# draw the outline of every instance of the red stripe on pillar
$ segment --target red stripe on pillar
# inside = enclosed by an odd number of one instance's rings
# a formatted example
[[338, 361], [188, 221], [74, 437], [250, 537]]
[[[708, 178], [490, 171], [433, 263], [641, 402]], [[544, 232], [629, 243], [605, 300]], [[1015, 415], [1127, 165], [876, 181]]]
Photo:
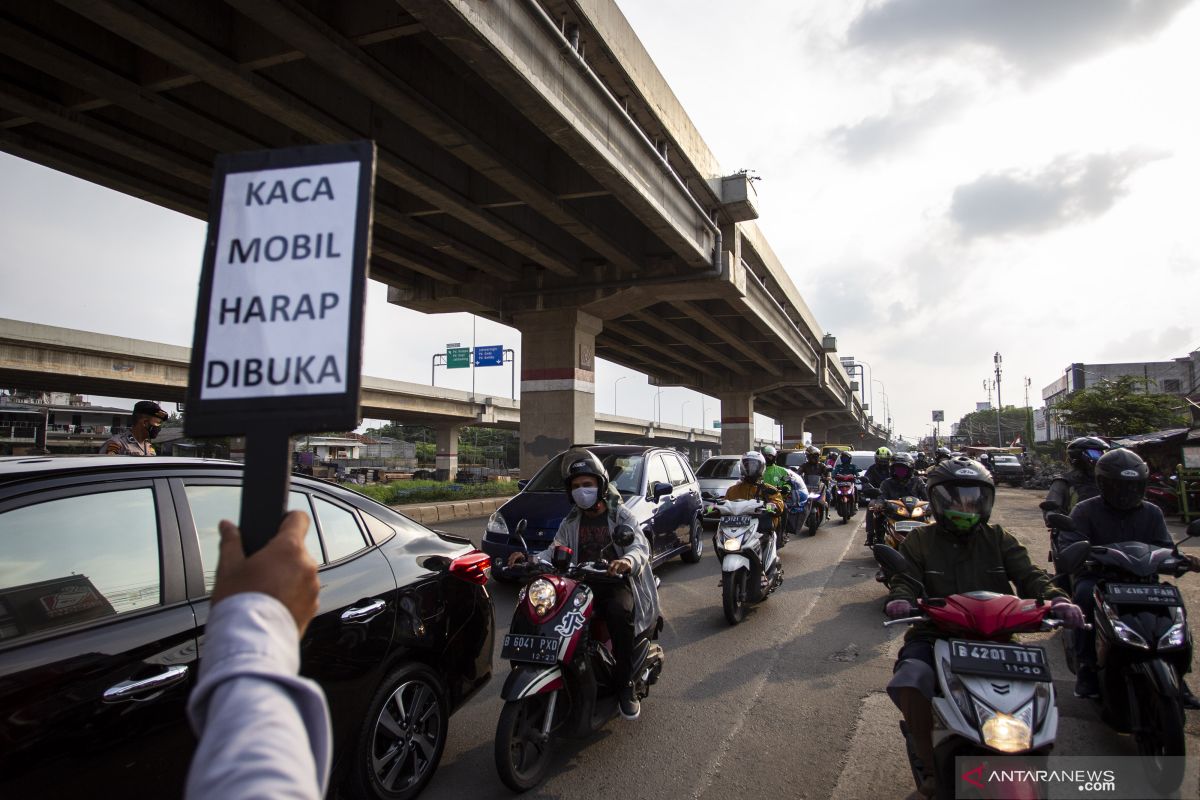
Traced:
[[549, 369], [535, 369], [521, 370], [521, 380], [558, 380], [562, 379], [594, 382], [594, 372], [590, 371], [571, 368], [553, 368]]

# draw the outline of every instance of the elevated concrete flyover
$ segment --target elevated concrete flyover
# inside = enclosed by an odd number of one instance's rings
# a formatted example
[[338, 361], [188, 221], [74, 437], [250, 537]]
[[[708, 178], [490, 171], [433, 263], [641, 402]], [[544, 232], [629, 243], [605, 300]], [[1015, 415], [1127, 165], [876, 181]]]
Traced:
[[[191, 348], [0, 318], [0, 386], [139, 399], [151, 398], [168, 403], [185, 401]], [[438, 433], [439, 466], [453, 472], [456, 464], [458, 432], [465, 425], [514, 429], [520, 428], [521, 409], [519, 401], [489, 396], [472, 396], [470, 392], [387, 379], [362, 376], [361, 408], [364, 418], [433, 426]], [[719, 449], [722, 440], [718, 432], [621, 416], [598, 415], [594, 423], [597, 442], [656, 444], [688, 450], [695, 463], [703, 450]]]
[[721, 399], [723, 449], [738, 452], [752, 445], [754, 410], [774, 416], [793, 440], [807, 427], [877, 439], [811, 312], [755, 224], [755, 193], [747, 175], [724, 173], [612, 0], [358, 0], [352, 3], [282, 0], [179, 3], [168, 0], [20, 0], [0, 6], [0, 149], [196, 217], [205, 217], [212, 161], [217, 153], [369, 138], [377, 142], [379, 157], [370, 275], [388, 285], [390, 302], [429, 313], [468, 311], [517, 327], [522, 333], [522, 472], [527, 475], [562, 445], [595, 438], [594, 359], [597, 355], [648, 374], [660, 384], [689, 386]]

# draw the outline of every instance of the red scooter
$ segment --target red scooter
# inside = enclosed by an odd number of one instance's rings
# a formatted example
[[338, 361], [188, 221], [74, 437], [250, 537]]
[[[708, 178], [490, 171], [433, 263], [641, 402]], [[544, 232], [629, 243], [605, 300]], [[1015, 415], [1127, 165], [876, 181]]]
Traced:
[[834, 507], [844, 523], [848, 523], [851, 518], [856, 514], [858, 505], [855, 476], [847, 474], [835, 476], [834, 493]]
[[[511, 790], [523, 792], [542, 782], [552, 757], [555, 738], [584, 738], [599, 729], [618, 713], [618, 690], [614, 674], [616, 664], [607, 625], [594, 612], [592, 585], [626, 581], [624, 577], [608, 576], [606, 561], [576, 564], [571, 549], [555, 546], [551, 563], [525, 561], [507, 569], [507, 575], [528, 580], [520, 592], [509, 631], [504, 638], [500, 656], [513, 662], [500, 696], [505, 702], [497, 724], [494, 752], [499, 777]], [[633, 663], [634, 687], [637, 698], [645, 698], [662, 671], [664, 656], [661, 646], [655, 642], [663, 624], [660, 617], [656, 628], [636, 640]], [[624, 525], [613, 534], [617, 545], [626, 546], [633, 541], [633, 531]], [[513, 537], [524, 547], [522, 520]]]

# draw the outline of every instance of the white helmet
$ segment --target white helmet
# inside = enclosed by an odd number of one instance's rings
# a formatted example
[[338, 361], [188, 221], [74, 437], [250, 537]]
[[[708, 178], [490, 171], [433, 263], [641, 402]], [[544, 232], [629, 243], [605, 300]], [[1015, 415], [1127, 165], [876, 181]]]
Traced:
[[761, 448], [761, 453], [766, 457], [772, 457], [776, 456], [778, 451], [774, 446], [770, 445], [766, 445]]
[[749, 483], [755, 483], [763, 475], [766, 465], [766, 461], [762, 454], [756, 451], [749, 451], [741, 457], [742, 480]]

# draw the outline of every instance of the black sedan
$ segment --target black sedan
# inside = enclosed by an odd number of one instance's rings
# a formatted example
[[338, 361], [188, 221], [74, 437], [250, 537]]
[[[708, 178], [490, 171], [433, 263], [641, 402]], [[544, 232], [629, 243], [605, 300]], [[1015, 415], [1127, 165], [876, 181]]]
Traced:
[[[185, 715], [186, 699], [196, 680], [218, 551], [217, 521], [237, 518], [241, 489], [241, 464], [193, 459], [98, 457], [0, 459], [0, 797], [180, 797], [194, 744]], [[331, 484], [295, 475], [289, 505], [311, 515], [306, 547], [320, 566], [320, 608], [301, 642], [301, 672], [321, 684], [330, 703], [334, 741], [334, 790], [353, 797], [401, 799], [416, 796], [435, 771], [446, 740], [449, 716], [491, 678], [494, 624], [484, 556], [462, 538], [431, 531], [384, 506]]]

